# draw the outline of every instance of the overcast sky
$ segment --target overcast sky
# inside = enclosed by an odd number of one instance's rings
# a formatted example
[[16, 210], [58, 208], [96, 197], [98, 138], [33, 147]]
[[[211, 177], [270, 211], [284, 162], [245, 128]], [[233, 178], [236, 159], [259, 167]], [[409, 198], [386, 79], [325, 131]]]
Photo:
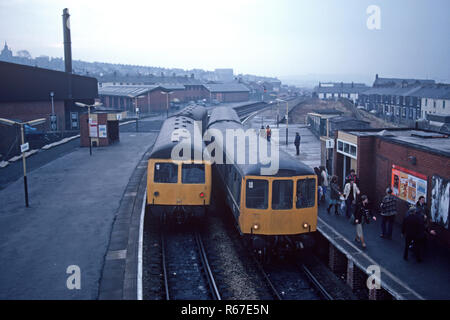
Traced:
[[[306, 75], [317, 74], [325, 80], [334, 76], [346, 78], [374, 77], [377, 72], [381, 76], [431, 78], [442, 80], [450, 80], [450, 43], [449, 39], [450, 23], [450, 0], [236, 0], [177, 0], [139, 1], [135, 0], [119, 1], [93, 0], [0, 0], [0, 40], [2, 44], [6, 40], [14, 52], [24, 49], [29, 50], [32, 56], [45, 55], [63, 57], [62, 9], [68, 7], [71, 15], [73, 59], [189, 69], [198, 68], [209, 70], [216, 68], [234, 68], [235, 73], [246, 73], [290, 79]], [[370, 15], [365, 12], [370, 5], [376, 5], [380, 8], [381, 30], [369, 30], [366, 23]]]

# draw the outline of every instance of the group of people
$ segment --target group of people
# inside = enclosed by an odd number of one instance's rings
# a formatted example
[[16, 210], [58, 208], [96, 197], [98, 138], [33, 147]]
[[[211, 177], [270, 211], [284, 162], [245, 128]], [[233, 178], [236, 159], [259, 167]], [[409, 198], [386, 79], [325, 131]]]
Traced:
[[[331, 210], [334, 206], [334, 215], [340, 216], [339, 207], [343, 208], [345, 205], [345, 215], [350, 221], [356, 225], [356, 234], [355, 241], [361, 244], [362, 248], [366, 248], [362, 226], [363, 223], [370, 223], [370, 220], [376, 220], [376, 216], [371, 212], [369, 204], [369, 199], [367, 195], [362, 195], [359, 187], [359, 179], [356, 175], [356, 171], [352, 169], [346, 178], [343, 193], [340, 189], [337, 176], [332, 176], [330, 181], [328, 181], [328, 174], [325, 168], [323, 166], [314, 169], [318, 178], [320, 195], [318, 200], [327, 200], [329, 189], [329, 200], [327, 211], [331, 215]], [[404, 259], [408, 261], [408, 252], [412, 247], [419, 262], [422, 260], [422, 252], [425, 245], [426, 235], [427, 230], [432, 235], [436, 234], [435, 230], [431, 230], [429, 222], [429, 216], [425, 202], [425, 197], [421, 196], [415, 205], [410, 207], [404, 219], [402, 226], [402, 234], [405, 239]], [[392, 239], [393, 226], [397, 212], [397, 199], [392, 193], [392, 189], [388, 187], [379, 207], [379, 211], [381, 216], [381, 232], [380, 237], [386, 239]]]
[[[263, 125], [262, 125], [260, 129], [260, 133], [262, 137], [265, 137], [270, 143], [271, 139], [271, 129], [269, 125], [267, 125], [265, 129]], [[299, 156], [300, 152], [300, 148], [301, 138], [300, 134], [297, 132], [295, 137], [294, 144], [296, 148], [296, 155]]]

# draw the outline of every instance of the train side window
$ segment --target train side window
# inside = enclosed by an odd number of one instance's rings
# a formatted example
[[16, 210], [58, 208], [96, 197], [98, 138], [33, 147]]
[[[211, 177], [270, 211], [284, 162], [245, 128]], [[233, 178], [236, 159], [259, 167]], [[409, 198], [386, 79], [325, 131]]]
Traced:
[[183, 164], [182, 167], [182, 183], [185, 184], [201, 184], [205, 183], [205, 165], [203, 164]]
[[274, 180], [272, 186], [272, 210], [283, 210], [292, 209], [293, 203], [293, 181], [289, 180]]
[[303, 180], [298, 180], [297, 184], [297, 188], [296, 207], [299, 208], [306, 208], [313, 207], [315, 204], [316, 194], [316, 190], [315, 179], [301, 179]]
[[268, 180], [247, 180], [246, 187], [246, 207], [253, 209], [268, 209]]
[[178, 177], [178, 165], [173, 163], [155, 163], [154, 172], [154, 182], [157, 183], [177, 183]]

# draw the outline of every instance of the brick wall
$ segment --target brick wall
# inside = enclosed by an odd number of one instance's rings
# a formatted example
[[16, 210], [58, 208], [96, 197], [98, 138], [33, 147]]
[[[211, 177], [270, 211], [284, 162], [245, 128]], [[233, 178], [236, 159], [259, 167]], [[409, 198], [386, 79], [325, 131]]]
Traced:
[[[374, 149], [376, 153], [376, 164], [378, 173], [376, 177], [376, 190], [380, 200], [385, 191], [386, 187], [391, 184], [391, 175], [392, 165], [396, 165], [404, 168], [427, 176], [427, 203], [430, 208], [431, 202], [431, 198], [432, 178], [434, 174], [450, 180], [450, 171], [445, 169], [449, 167], [449, 159], [443, 156], [415, 149], [378, 138], [374, 145]], [[409, 206], [406, 201], [398, 200], [399, 217], [402, 219]], [[413, 165], [408, 159], [409, 155], [416, 157], [416, 165]]]

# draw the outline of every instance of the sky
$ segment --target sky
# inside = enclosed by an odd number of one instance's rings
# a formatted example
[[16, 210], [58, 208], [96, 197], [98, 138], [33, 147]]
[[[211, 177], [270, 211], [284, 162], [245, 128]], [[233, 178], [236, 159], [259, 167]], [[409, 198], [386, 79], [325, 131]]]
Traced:
[[[149, 0], [145, 1], [131, 0], [124, 1], [104, 0], [0, 0], [0, 43], [6, 41], [14, 53], [25, 48], [34, 57], [41, 55], [63, 57], [62, 10], [67, 7], [71, 15], [72, 55], [74, 59], [172, 68], [213, 70], [217, 68], [233, 68], [236, 74], [252, 74], [277, 77], [294, 82], [299, 79], [358, 81], [375, 78], [375, 74], [386, 77], [428, 78], [448, 82], [450, 78], [450, 20], [448, 15], [450, 8], [450, 0], [220, 0]], [[373, 21], [373, 11], [366, 12], [372, 4], [379, 8], [379, 29], [369, 30], [367, 20]]]

